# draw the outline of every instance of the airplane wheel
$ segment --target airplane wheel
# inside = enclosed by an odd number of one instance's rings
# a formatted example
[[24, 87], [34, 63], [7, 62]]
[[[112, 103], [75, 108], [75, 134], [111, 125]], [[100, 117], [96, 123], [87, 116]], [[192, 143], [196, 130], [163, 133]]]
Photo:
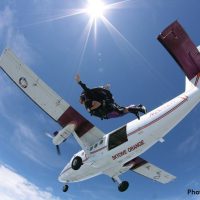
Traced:
[[127, 190], [129, 186], [129, 183], [127, 181], [123, 181], [123, 182], [119, 184], [118, 189], [120, 192], [123, 192]]
[[76, 156], [73, 160], [71, 166], [73, 170], [78, 170], [81, 166], [83, 163], [82, 162], [82, 158], [78, 156]]
[[68, 185], [64, 185], [63, 188], [63, 192], [67, 192], [69, 187]]

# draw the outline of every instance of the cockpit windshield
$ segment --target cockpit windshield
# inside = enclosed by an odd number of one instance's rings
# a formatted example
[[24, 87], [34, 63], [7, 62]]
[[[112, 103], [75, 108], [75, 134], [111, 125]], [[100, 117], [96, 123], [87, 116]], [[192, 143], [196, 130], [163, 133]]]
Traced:
[[108, 144], [108, 150], [110, 150], [126, 142], [127, 141], [128, 141], [126, 130], [126, 126], [123, 126], [123, 127], [115, 131], [109, 135]]

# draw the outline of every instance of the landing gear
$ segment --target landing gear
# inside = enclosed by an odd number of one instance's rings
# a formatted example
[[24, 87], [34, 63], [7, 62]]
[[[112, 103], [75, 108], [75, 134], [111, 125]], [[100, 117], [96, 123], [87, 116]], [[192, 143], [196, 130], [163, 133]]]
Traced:
[[120, 183], [118, 187], [118, 190], [121, 192], [123, 192], [127, 190], [129, 186], [129, 183], [126, 181], [124, 181]]
[[63, 192], [67, 192], [69, 187], [68, 185], [64, 185], [63, 188]]
[[118, 177], [113, 177], [112, 179], [113, 181], [118, 183], [119, 185], [118, 186], [118, 190], [121, 192], [123, 192], [127, 190], [129, 186], [129, 183], [126, 181], [121, 181], [119, 177], [117, 176]]
[[72, 160], [71, 166], [73, 170], [78, 170], [81, 166], [83, 164], [82, 159], [81, 157], [77, 156]]

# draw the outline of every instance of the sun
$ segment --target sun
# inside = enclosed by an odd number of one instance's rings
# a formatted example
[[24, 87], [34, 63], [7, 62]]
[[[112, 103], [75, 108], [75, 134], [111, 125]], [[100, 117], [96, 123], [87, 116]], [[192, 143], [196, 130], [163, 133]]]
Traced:
[[106, 5], [100, 0], [88, 0], [88, 4], [85, 10], [86, 13], [93, 19], [97, 19], [103, 17], [104, 13], [106, 9]]

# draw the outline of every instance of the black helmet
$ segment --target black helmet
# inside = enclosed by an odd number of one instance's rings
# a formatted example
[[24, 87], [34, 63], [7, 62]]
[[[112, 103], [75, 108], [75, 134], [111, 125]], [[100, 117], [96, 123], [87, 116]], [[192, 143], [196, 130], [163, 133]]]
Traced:
[[83, 101], [87, 100], [86, 99], [86, 95], [84, 91], [83, 91], [80, 96], [80, 100]]

